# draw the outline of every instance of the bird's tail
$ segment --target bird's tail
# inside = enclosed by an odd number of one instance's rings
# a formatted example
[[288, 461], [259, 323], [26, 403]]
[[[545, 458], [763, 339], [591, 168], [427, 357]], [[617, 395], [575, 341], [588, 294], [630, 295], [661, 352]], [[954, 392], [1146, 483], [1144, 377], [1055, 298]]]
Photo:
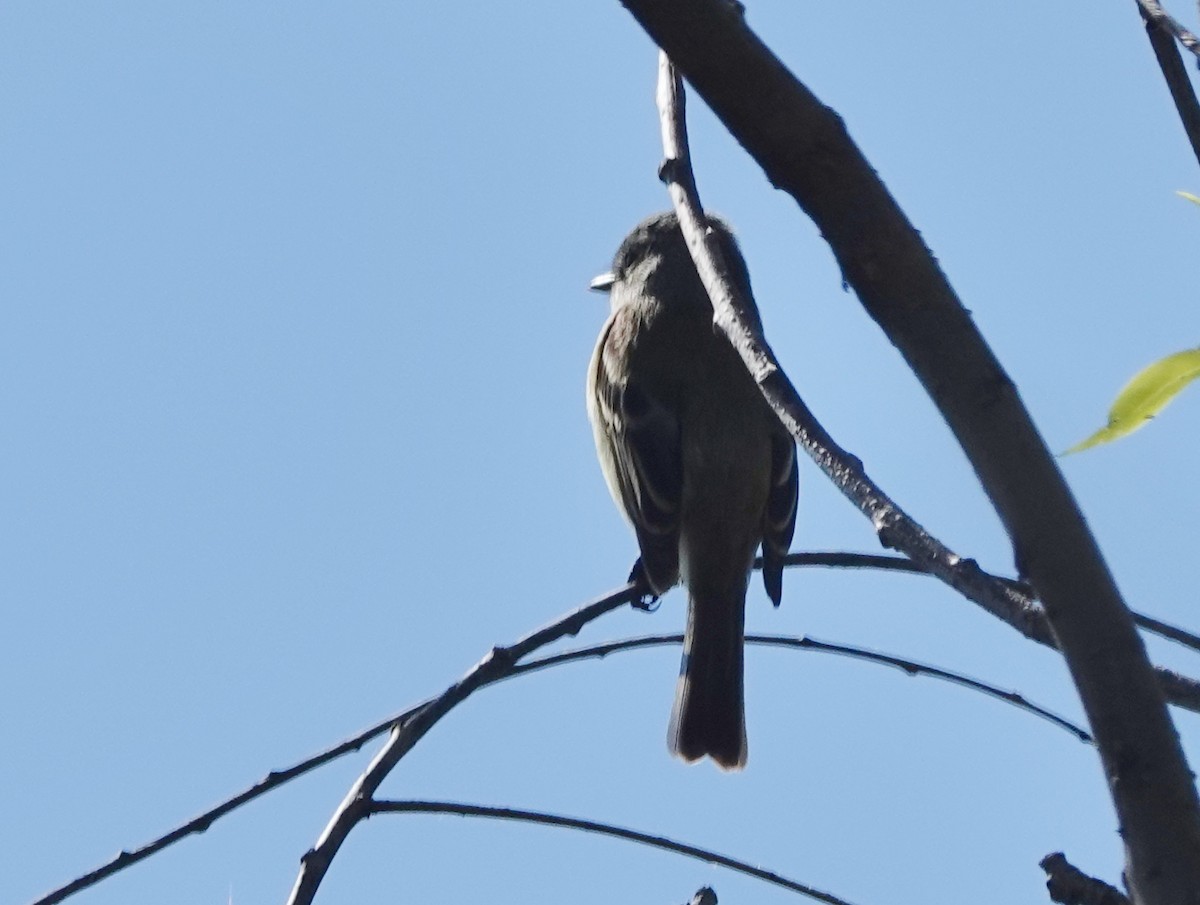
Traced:
[[748, 759], [744, 716], [743, 665], [745, 585], [725, 594], [689, 595], [688, 618], [680, 676], [668, 731], [668, 744], [671, 752], [690, 763], [708, 755], [725, 770], [740, 770]]

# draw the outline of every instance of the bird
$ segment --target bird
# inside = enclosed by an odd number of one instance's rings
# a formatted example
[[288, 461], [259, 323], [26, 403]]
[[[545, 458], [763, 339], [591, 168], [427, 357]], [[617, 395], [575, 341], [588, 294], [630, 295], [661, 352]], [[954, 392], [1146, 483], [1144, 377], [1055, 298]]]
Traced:
[[[688, 592], [688, 611], [682, 661], [668, 732], [669, 750], [689, 764], [708, 756], [723, 770], [743, 769], [748, 755], [744, 710], [744, 609], [755, 553], [762, 546], [764, 586], [776, 607], [781, 601], [783, 561], [795, 531], [799, 481], [794, 440], [769, 406], [724, 333], [714, 324], [713, 310], [673, 211], [643, 219], [621, 242], [609, 271], [593, 280], [590, 288], [609, 293], [610, 311], [590, 360], [586, 397], [600, 465], [613, 499], [634, 529], [640, 553], [635, 572], [656, 597], [681, 582]], [[709, 215], [706, 226], [718, 243], [734, 283], [743, 293], [755, 328], [762, 330], [744, 259], [730, 228], [719, 218]]]

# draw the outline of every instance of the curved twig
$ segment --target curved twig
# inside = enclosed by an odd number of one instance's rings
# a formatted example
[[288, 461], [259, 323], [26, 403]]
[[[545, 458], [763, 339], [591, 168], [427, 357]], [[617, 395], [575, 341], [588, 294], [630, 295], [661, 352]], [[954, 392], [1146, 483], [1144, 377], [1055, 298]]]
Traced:
[[[1195, 651], [1200, 651], [1200, 638], [1190, 632], [1152, 617], [1133, 611], [1134, 623], [1148, 631]], [[1172, 703], [1176, 703], [1170, 696], [1168, 691], [1168, 700]]]
[[716, 864], [831, 905], [850, 905], [845, 899], [798, 882], [740, 860], [689, 844], [609, 824], [542, 812], [509, 808], [490, 807], [441, 801], [409, 800], [381, 800], [371, 802], [369, 813], [414, 813], [451, 814], [528, 822], [542, 825], [575, 829], [627, 840], [688, 856], [709, 863]]
[[[1080, 741], [1090, 744], [1094, 741], [1086, 730], [1045, 708], [1030, 701], [1018, 692], [1005, 690], [958, 672], [855, 646], [823, 641], [806, 636], [797, 637], [755, 634], [747, 634], [745, 640], [747, 644], [829, 653], [896, 668], [911, 676], [924, 675], [977, 691], [1037, 716], [1066, 731]], [[549, 655], [517, 665], [511, 676], [537, 671], [561, 664], [595, 658], [601, 659], [613, 653], [683, 643], [683, 634], [665, 634], [635, 637]]]
[[[801, 552], [788, 554], [783, 560], [784, 566], [821, 566], [835, 568], [873, 569], [917, 574], [932, 575], [932, 569], [906, 557], [887, 554], [868, 554], [831, 551], [827, 552]], [[1141, 628], [1196, 651], [1200, 652], [1200, 636], [1186, 630], [1136, 611], [1132, 612], [1135, 623]], [[1008, 592], [1024, 599], [1020, 607], [1024, 614], [1034, 609], [1041, 612], [1035, 603], [1034, 589], [1026, 582], [1007, 578], [990, 573], [983, 573], [1006, 588]], [[1188, 702], [1170, 701], [1193, 710]], [[756, 569], [761, 568], [762, 561], [760, 556], [754, 563]], [[1045, 617], [1043, 611], [1039, 618], [1044, 621]]]

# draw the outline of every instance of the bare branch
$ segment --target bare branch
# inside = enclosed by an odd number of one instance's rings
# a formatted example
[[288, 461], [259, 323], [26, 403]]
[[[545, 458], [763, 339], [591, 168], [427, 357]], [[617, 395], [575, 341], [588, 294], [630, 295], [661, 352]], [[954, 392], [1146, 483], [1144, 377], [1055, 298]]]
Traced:
[[[435, 700], [430, 698], [388, 718], [329, 748], [288, 767], [271, 771], [267, 776], [233, 796], [139, 848], [123, 851], [101, 866], [44, 895], [30, 905], [53, 905], [143, 860], [188, 836], [206, 832], [215, 821], [270, 791], [344, 755], [357, 751], [367, 742], [406, 721]], [[827, 551], [790, 553], [785, 559], [785, 565], [803, 567], [866, 568], [929, 575], [929, 569], [901, 556]], [[558, 662], [568, 662], [652, 645], [680, 643], [681, 635], [658, 635], [598, 645], [518, 664], [504, 679], [548, 667]], [[1180, 706], [1200, 713], [1200, 681], [1160, 668], [1156, 668], [1169, 701]], [[978, 690], [1003, 699], [1056, 723], [1062, 721], [1066, 730], [1090, 741], [1086, 732], [1012, 692], [986, 686]], [[1200, 645], [1200, 639], [1186, 631], [1144, 616], [1135, 617], [1150, 630], [1194, 648]], [[894, 664], [900, 668], [970, 685], [974, 680], [953, 674], [939, 675], [939, 669], [897, 659]], [[788, 644], [816, 649], [824, 643], [810, 639], [774, 639], [769, 636], [750, 635], [747, 642], [763, 644]], [[864, 659], [879, 658], [879, 662], [890, 662], [889, 655], [863, 651]], [[1016, 592], [1021, 593], [1020, 583], [994, 576], [994, 580], [1008, 584]], [[613, 593], [634, 593], [632, 585]]]
[[406, 800], [382, 800], [371, 802], [370, 813], [420, 813], [451, 814], [521, 821], [550, 826], [581, 830], [627, 840], [721, 866], [831, 905], [850, 905], [847, 901], [839, 897], [784, 877], [779, 874], [721, 854], [674, 840], [600, 822], [535, 811], [464, 804], [440, 801]]
[[[896, 668], [911, 676], [926, 676], [966, 687], [1007, 703], [1041, 718], [1066, 731], [1081, 741], [1092, 744], [1092, 738], [1085, 730], [1066, 719], [1030, 701], [1017, 692], [1004, 690], [964, 674], [855, 646], [821, 641], [807, 636], [797, 637], [749, 634], [744, 637], [747, 644], [829, 653]], [[537, 671], [565, 663], [604, 657], [614, 653], [665, 645], [682, 644], [683, 634], [665, 634], [635, 637], [545, 656], [516, 666], [510, 676]]]
[[883, 546], [899, 550], [927, 571], [1030, 638], [1053, 647], [1057, 646], [1040, 608], [1027, 596], [997, 581], [980, 569], [974, 560], [962, 558], [931, 535], [883, 492], [866, 474], [860, 460], [840, 447], [811, 413], [747, 313], [749, 309], [728, 274], [717, 243], [704, 226], [705, 221], [696, 192], [687, 145], [682, 88], [665, 53], [660, 57], [659, 102], [665, 158], [659, 174], [667, 183], [684, 235], [714, 306], [714, 321], [725, 331], [777, 414], [802, 447], [840, 491], [870, 519]]
[[[1194, 634], [1178, 627], [1135, 611], [1133, 615], [1135, 624], [1144, 629], [1195, 651], [1200, 651], [1200, 638]], [[1171, 699], [1168, 693], [1168, 701]]]
[[[1184, 754], [1139, 634], [1071, 493], [1010, 380], [979, 333], [923, 241], [850, 138], [841, 119], [813, 96], [747, 27], [738, 7], [725, 0], [622, 0], [649, 34], [679, 64], [715, 113], [763, 167], [772, 183], [793, 195], [831, 245], [846, 281], [902, 354], [951, 427], [1013, 541], [1018, 567], [1037, 589], [1095, 735], [1126, 848], [1127, 877], [1137, 899], [1145, 905], [1186, 905], [1200, 886], [1200, 804]], [[716, 292], [713, 315], [786, 425], [803, 444], [811, 439], [793, 413], [804, 406], [767, 348], [739, 317], [736, 302]], [[886, 543], [936, 567], [943, 580], [954, 580], [957, 558], [922, 532], [896, 540], [889, 531], [896, 526], [863, 506]], [[996, 597], [985, 582], [972, 598], [986, 605]], [[680, 212], [681, 225], [701, 236], [700, 221]], [[681, 184], [672, 192], [678, 208], [685, 193]], [[715, 275], [697, 264], [707, 285]], [[704, 241], [692, 239], [693, 255]]]
[[1118, 890], [1106, 883], [1083, 873], [1068, 862], [1062, 852], [1047, 855], [1039, 864], [1047, 875], [1046, 885], [1052, 900], [1063, 905], [1130, 905], [1129, 899]]
[[566, 617], [529, 635], [510, 646], [494, 648], [484, 659], [438, 697], [393, 728], [389, 740], [352, 787], [312, 849], [303, 857], [301, 869], [288, 901], [290, 905], [310, 904], [320, 884], [341, 845], [355, 825], [369, 814], [371, 798], [383, 780], [406, 753], [451, 709], [478, 689], [511, 673], [518, 660], [541, 647], [568, 635], [575, 635], [589, 622], [608, 612], [639, 598], [641, 589], [634, 584], [582, 607]]
[[[842, 568], [851, 569], [869, 569], [904, 572], [925, 575], [930, 575], [928, 568], [905, 557], [886, 554], [868, 554], [839, 551], [819, 552], [791, 552], [782, 559], [785, 566]], [[757, 556], [753, 564], [756, 570], [762, 568], [762, 558]]]
[[[785, 566], [873, 569], [931, 575], [931, 569], [927, 566], [904, 557], [884, 554], [867, 554], [838, 551], [824, 552], [799, 552], [789, 554], [782, 559]], [[1135, 611], [1131, 611], [1136, 625], [1150, 632], [1194, 650], [1200, 652], [1200, 636], [1181, 628]], [[1008, 592], [1023, 598], [1018, 608], [1025, 614], [1044, 622], [1045, 614], [1035, 604], [1034, 590], [1028, 583], [988, 573], [984, 573], [1007, 588]], [[763, 562], [760, 557], [755, 560], [754, 567], [760, 569]], [[1047, 637], [1051, 635], [1047, 625], [1044, 630]], [[1034, 609], [1039, 614], [1033, 617]]]

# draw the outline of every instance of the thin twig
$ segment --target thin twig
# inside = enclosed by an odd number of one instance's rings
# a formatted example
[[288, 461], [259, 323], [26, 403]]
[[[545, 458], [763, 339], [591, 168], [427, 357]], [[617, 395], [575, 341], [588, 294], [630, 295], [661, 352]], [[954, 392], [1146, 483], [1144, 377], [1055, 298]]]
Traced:
[[509, 808], [491, 807], [440, 801], [404, 800], [382, 800], [371, 802], [370, 813], [417, 813], [450, 814], [527, 822], [543, 825], [581, 830], [635, 842], [721, 866], [831, 905], [850, 905], [845, 899], [787, 878], [779, 874], [712, 851], [666, 838], [604, 823], [542, 812]]
[[1200, 638], [1192, 633], [1162, 621], [1134, 611], [1133, 614], [1135, 623], [1140, 627], [1160, 636], [1196, 651], [1200, 651]]
[[[805, 636], [797, 637], [749, 634], [744, 637], [747, 644], [829, 653], [896, 668], [911, 676], [922, 675], [959, 685], [982, 693], [1037, 716], [1066, 731], [1080, 741], [1091, 744], [1093, 740], [1088, 732], [1074, 723], [1031, 701], [1015, 691], [1008, 691], [963, 674], [884, 653], [850, 645], [827, 642]], [[605, 657], [614, 653], [666, 645], [680, 644], [683, 640], [683, 634], [664, 634], [625, 639], [549, 655], [521, 664], [513, 670], [512, 676], [536, 671], [565, 663]]]
[[265, 777], [244, 790], [140, 848], [123, 851], [101, 866], [36, 900], [32, 905], [53, 905], [135, 864], [190, 835], [206, 832], [213, 823], [244, 804], [322, 765], [361, 748], [366, 742], [380, 735], [398, 722], [402, 722], [430, 702], [424, 702], [377, 724], [334, 746], [282, 770], [272, 771]]
[[[824, 552], [801, 552], [788, 554], [783, 560], [785, 566], [820, 566], [838, 568], [872, 569], [930, 575], [932, 569], [905, 557], [886, 554], [867, 554], [838, 551]], [[1133, 611], [1134, 622], [1141, 628], [1196, 651], [1200, 653], [1200, 636], [1156, 618]], [[1032, 587], [1024, 582], [985, 572], [994, 581], [1002, 584], [1012, 593], [1025, 598], [1024, 607], [1033, 609], [1036, 600]], [[762, 562], [761, 557], [755, 560], [755, 569], [761, 568]]]
[[714, 318], [739, 352], [771, 405], [801, 446], [841, 492], [870, 519], [882, 544], [901, 552], [935, 576], [1031, 638], [1054, 646], [1053, 636], [1040, 609], [1029, 598], [993, 580], [976, 562], [959, 556], [927, 532], [867, 476], [859, 459], [843, 450], [814, 417], [775, 358], [765, 339], [754, 331], [748, 308], [727, 272], [715, 239], [709, 234], [696, 190], [688, 152], [682, 86], [665, 52], [660, 56], [659, 103], [665, 161], [660, 169], [703, 282], [714, 304]]
[[[536, 632], [509, 648], [497, 648], [456, 685], [439, 697], [431, 698], [381, 722], [330, 748], [284, 769], [271, 772], [263, 779], [234, 796], [140, 848], [121, 852], [108, 862], [37, 899], [30, 905], [53, 905], [150, 856], [187, 836], [205, 832], [214, 822], [240, 806], [310, 771], [343, 755], [360, 749], [363, 744], [392, 728], [394, 740], [398, 728], [406, 739], [419, 729], [411, 728], [419, 716], [428, 723], [418, 730], [422, 734], [443, 714], [435, 709], [444, 706], [448, 694], [457, 693], [464, 697], [475, 689], [502, 679], [509, 675], [516, 660], [543, 645], [567, 635], [575, 635], [588, 622], [639, 597], [641, 590], [631, 583], [576, 610], [547, 627]], [[386, 748], [373, 760], [373, 765], [390, 749]]]
[[1161, 72], [1173, 99], [1178, 115], [1198, 162], [1200, 162], [1200, 107], [1191, 81], [1184, 67], [1175, 38], [1196, 52], [1196, 38], [1176, 23], [1155, 0], [1137, 0], [1139, 11], [1144, 21], [1147, 34]]
[[[870, 554], [839, 551], [827, 552], [796, 552], [787, 554], [782, 561], [784, 566], [843, 568], [902, 572], [925, 575], [929, 575], [930, 571], [927, 567], [906, 557], [888, 554]], [[762, 568], [762, 556], [754, 560], [755, 570]]]

